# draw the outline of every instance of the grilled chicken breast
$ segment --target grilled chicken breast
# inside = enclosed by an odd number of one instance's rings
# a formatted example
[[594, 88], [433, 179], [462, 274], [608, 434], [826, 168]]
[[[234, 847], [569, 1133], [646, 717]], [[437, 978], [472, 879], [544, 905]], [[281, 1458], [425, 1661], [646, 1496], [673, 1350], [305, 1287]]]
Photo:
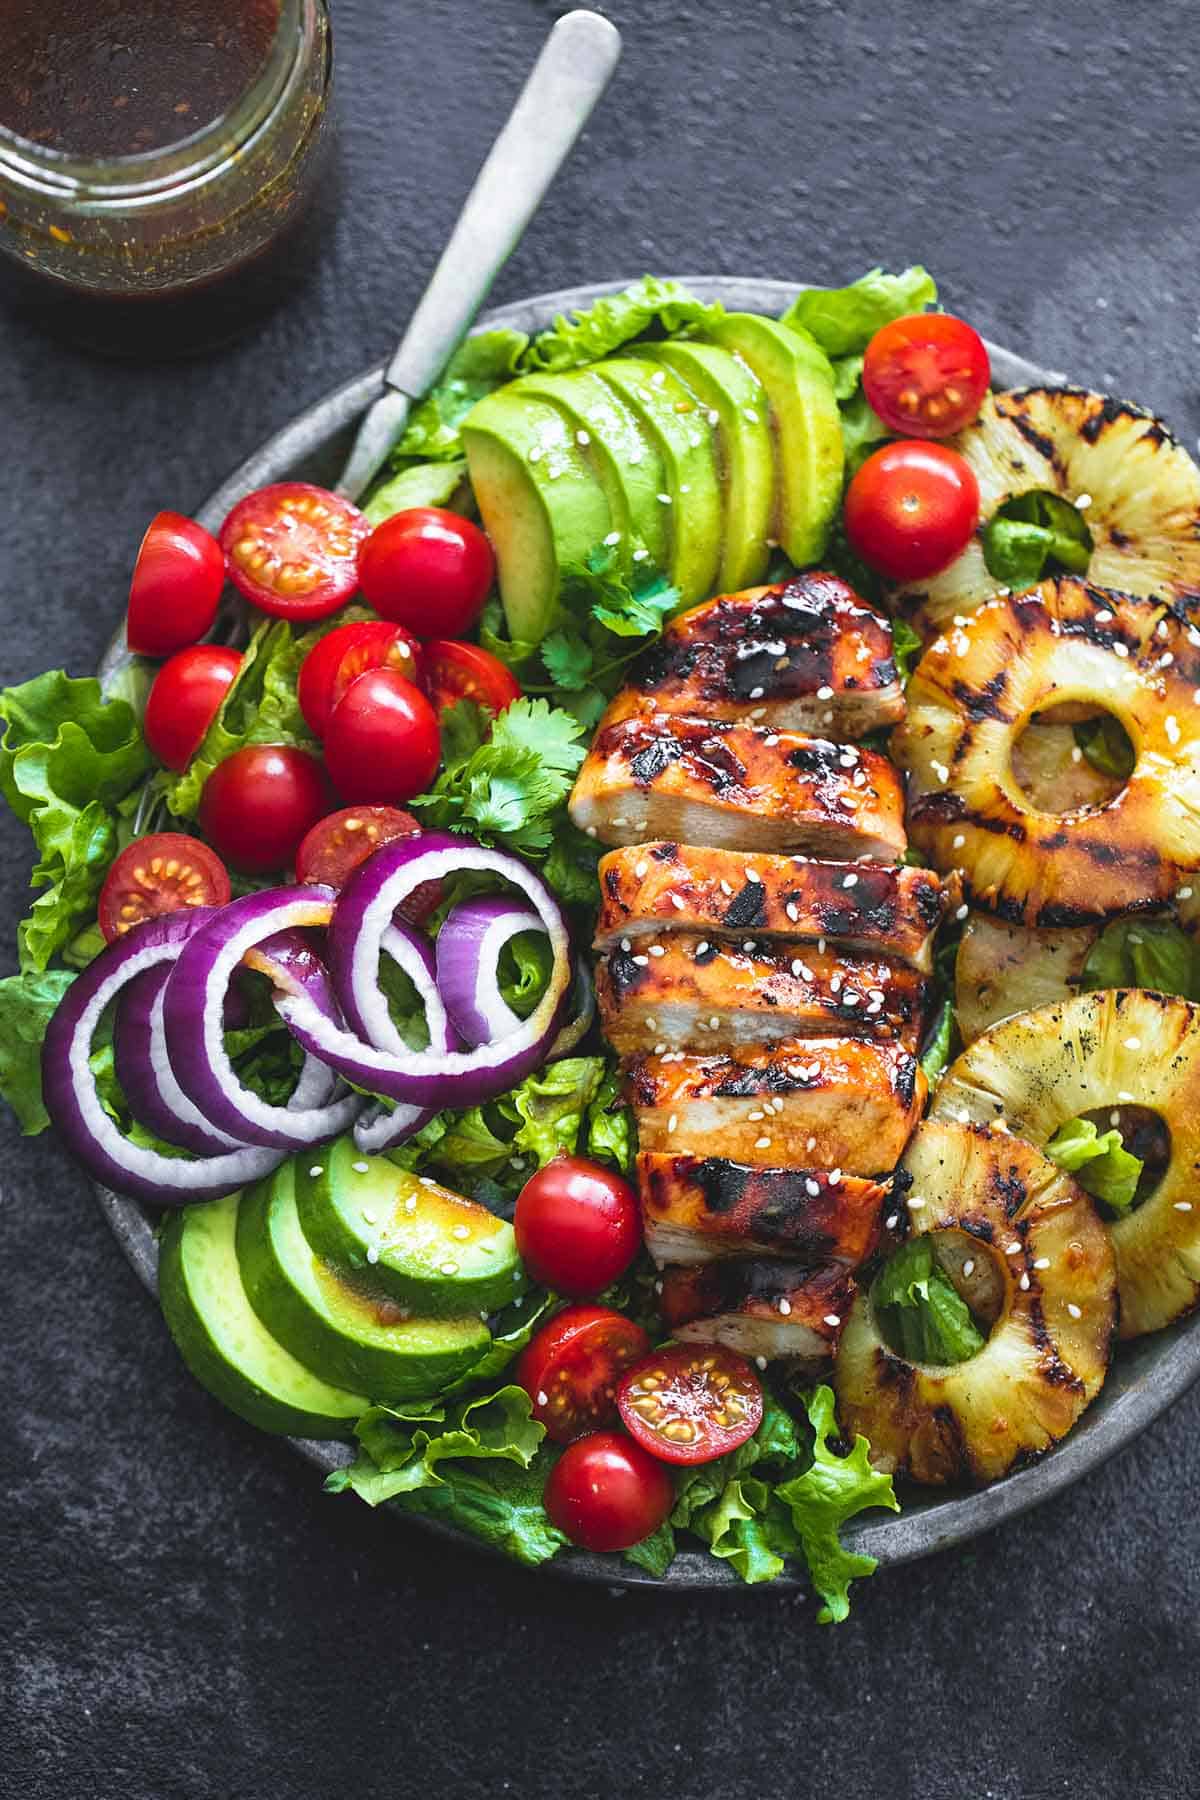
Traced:
[[925, 979], [915, 970], [877, 958], [846, 957], [831, 949], [748, 938], [738, 946], [681, 932], [667, 933], [633, 953], [618, 949], [598, 961], [594, 976], [603, 1031], [614, 1048], [623, 1056], [653, 1049], [706, 1049], [714, 1043], [733, 1051], [744, 1045], [768, 1045], [799, 1038], [852, 1033], [915, 1048], [924, 1018]]
[[719, 1343], [748, 1357], [826, 1359], [834, 1354], [857, 1290], [853, 1277], [842, 1264], [815, 1270], [804, 1264], [778, 1259], [747, 1258], [665, 1270], [662, 1279], [660, 1305], [665, 1323], [678, 1340]]
[[594, 945], [595, 949], [641, 948], [643, 939], [676, 929], [717, 936], [824, 940], [845, 949], [894, 958], [926, 973], [931, 970], [933, 938], [951, 896], [933, 871], [899, 865], [851, 864], [658, 842], [612, 850], [599, 863], [601, 902]]
[[[908, 820], [914, 841], [942, 869], [958, 868], [975, 899], [1007, 921], [1042, 927], [1078, 926], [1123, 911], [1164, 905], [1200, 861], [1200, 719], [1194, 697], [1200, 686], [1200, 649], [1187, 628], [1153, 601], [1100, 591], [1075, 578], [1061, 578], [1016, 597], [991, 601], [927, 650], [908, 685], [908, 717], [893, 735], [893, 750], [908, 773]], [[1015, 782], [1012, 746], [1030, 714], [1064, 700], [1081, 701], [1117, 717], [1135, 746], [1135, 768], [1118, 793], [1101, 807], [1056, 816], [1039, 810]]]
[[906, 848], [901, 780], [894, 766], [878, 753], [766, 727], [664, 712], [619, 695], [600, 725], [568, 805], [575, 825], [609, 845], [635, 844], [655, 839], [721, 847], [810, 853], [840, 860], [874, 857], [887, 862], [899, 860]]
[[873, 1252], [879, 1236], [880, 1209], [890, 1189], [886, 1184], [833, 1171], [792, 1167], [757, 1167], [718, 1157], [640, 1153], [636, 1165], [646, 1247], [659, 1264], [691, 1265], [748, 1253], [779, 1255], [813, 1267], [837, 1262], [854, 1269]]
[[680, 1052], [636, 1058], [627, 1072], [627, 1097], [635, 1110], [642, 1151], [729, 1158], [757, 1166], [841, 1169], [846, 1174], [874, 1176], [895, 1166], [924, 1106], [928, 1086], [915, 1057], [898, 1044], [878, 1044], [851, 1038], [828, 1038], [745, 1052], [741, 1055], [690, 1056]]
[[757, 587], [713, 599], [677, 617], [635, 667], [633, 686], [656, 701], [661, 710], [729, 720], [750, 719], [770, 728], [852, 739], [901, 719], [905, 702], [894, 661], [891, 623], [870, 610], [844, 581], [830, 573], [810, 570], [776, 586]]

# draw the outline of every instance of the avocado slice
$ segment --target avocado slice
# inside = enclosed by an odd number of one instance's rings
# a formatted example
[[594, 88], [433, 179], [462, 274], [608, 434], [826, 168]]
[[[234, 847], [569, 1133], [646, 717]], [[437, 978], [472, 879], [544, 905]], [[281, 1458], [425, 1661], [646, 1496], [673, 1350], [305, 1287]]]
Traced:
[[663, 462], [665, 481], [655, 500], [667, 516], [670, 538], [670, 577], [684, 604], [693, 603], [715, 590], [721, 558], [722, 538], [721, 490], [715, 445], [715, 434], [708, 410], [675, 372], [631, 355], [604, 360], [594, 370], [634, 412], [644, 436], [653, 443]]
[[762, 581], [769, 563], [775, 490], [775, 459], [766, 393], [747, 365], [717, 346], [682, 340], [638, 345], [638, 357], [667, 365], [683, 378], [707, 410], [714, 425], [724, 500], [723, 550], [718, 580], [722, 592], [735, 592]]
[[[562, 374], [539, 374], [522, 377], [517, 389], [560, 407], [569, 421], [578, 448], [583, 449], [608, 497], [614, 530], [620, 533], [616, 559], [623, 575], [667, 574], [670, 534], [664, 508], [657, 497], [667, 479], [662, 459], [641, 429], [635, 415], [617, 393], [589, 368]], [[634, 554], [641, 549], [647, 554], [634, 561]]]
[[511, 1225], [477, 1204], [382, 1158], [361, 1156], [350, 1137], [319, 1149], [312, 1164], [303, 1156], [296, 1163], [296, 1198], [300, 1225], [314, 1252], [344, 1276], [369, 1282], [405, 1307], [424, 1316], [450, 1318], [495, 1310], [523, 1291], [525, 1281]]
[[237, 1257], [244, 1287], [253, 1308], [272, 1335], [313, 1373], [338, 1385], [365, 1391], [376, 1401], [391, 1403], [435, 1396], [478, 1363], [492, 1339], [478, 1312], [462, 1318], [424, 1319], [408, 1316], [394, 1300], [362, 1282], [351, 1282], [316, 1257], [302, 1231], [296, 1205], [294, 1164], [286, 1163], [272, 1176], [244, 1192], [237, 1223]]
[[496, 552], [501, 596], [512, 639], [537, 644], [550, 628], [566, 568], [585, 563], [615, 528], [609, 502], [592, 465], [586, 460], [563, 413], [556, 407], [521, 392], [517, 381], [478, 401], [461, 425], [469, 475], [482, 521]]
[[268, 1432], [316, 1438], [350, 1438], [354, 1421], [366, 1411], [369, 1401], [360, 1394], [325, 1382], [292, 1356], [263, 1325], [250, 1304], [240, 1278], [236, 1246], [238, 1194], [215, 1202], [186, 1208], [169, 1216], [161, 1239], [158, 1277], [160, 1298], [166, 1322], [187, 1366], [202, 1386], [246, 1421]]
[[842, 490], [844, 455], [840, 419], [829, 362], [815, 342], [804, 333], [757, 314], [733, 313], [718, 321], [708, 334], [714, 342], [744, 362], [766, 389], [775, 444], [778, 480], [774, 535], [791, 561], [801, 567], [821, 559]]

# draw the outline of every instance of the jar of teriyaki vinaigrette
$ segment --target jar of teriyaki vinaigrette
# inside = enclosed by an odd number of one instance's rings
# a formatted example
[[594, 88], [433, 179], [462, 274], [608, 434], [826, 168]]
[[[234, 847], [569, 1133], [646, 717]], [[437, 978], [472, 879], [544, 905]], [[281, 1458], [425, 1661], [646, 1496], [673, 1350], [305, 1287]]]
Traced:
[[111, 354], [145, 357], [186, 354], [226, 340], [261, 316], [293, 287], [314, 253], [315, 195], [328, 158], [331, 39], [325, 0], [0, 0], [0, 297], [74, 341]]

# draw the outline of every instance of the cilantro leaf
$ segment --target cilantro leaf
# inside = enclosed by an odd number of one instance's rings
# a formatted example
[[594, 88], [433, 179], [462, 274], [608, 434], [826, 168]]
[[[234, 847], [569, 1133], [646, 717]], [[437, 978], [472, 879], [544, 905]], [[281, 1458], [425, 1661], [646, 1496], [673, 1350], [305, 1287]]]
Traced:
[[586, 687], [595, 663], [592, 647], [581, 638], [561, 629], [551, 634], [541, 645], [542, 660], [552, 683], [557, 687], [568, 692], [576, 692]]

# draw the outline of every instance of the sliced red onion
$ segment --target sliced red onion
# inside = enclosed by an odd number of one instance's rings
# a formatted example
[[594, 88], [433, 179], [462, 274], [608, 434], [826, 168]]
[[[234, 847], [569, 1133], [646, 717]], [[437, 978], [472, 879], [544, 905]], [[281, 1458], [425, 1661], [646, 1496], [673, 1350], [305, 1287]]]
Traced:
[[[382, 950], [406, 972], [424, 1006], [431, 1048], [448, 1052], [461, 1048], [449, 1021], [435, 979], [435, 956], [428, 939], [404, 922], [396, 921], [383, 933]], [[376, 1154], [401, 1144], [436, 1116], [437, 1108], [400, 1103], [392, 1109], [372, 1104], [360, 1114], [353, 1127], [356, 1145], [365, 1153]], [[395, 1034], [398, 1054], [412, 1054], [397, 1030]]]
[[486, 895], [465, 900], [448, 912], [438, 935], [436, 951], [437, 987], [453, 1025], [468, 1045], [491, 1044], [519, 1029], [523, 1021], [504, 999], [499, 985], [499, 962], [503, 950], [519, 933], [543, 929], [541, 919], [522, 901], [510, 895]]
[[[362, 1087], [386, 1097], [422, 1107], [469, 1106], [503, 1093], [544, 1061], [556, 1035], [572, 973], [568, 932], [563, 912], [544, 882], [516, 857], [449, 834], [429, 833], [385, 845], [354, 873], [339, 899], [329, 933], [330, 967], [342, 1008], [362, 1032], [361, 1038], [336, 1025], [307, 994], [279, 998], [278, 1009], [303, 1046]], [[463, 1052], [395, 1050], [396, 1036], [377, 974], [384, 937], [401, 902], [422, 882], [448, 878], [462, 871], [489, 873], [510, 883], [526, 896], [550, 940], [553, 957], [551, 976], [534, 1012], [501, 1040]]]
[[[280, 934], [328, 923], [335, 895], [331, 889], [313, 885], [268, 890], [243, 897], [224, 906], [186, 943], [164, 992], [163, 1019], [167, 1051], [182, 1089], [211, 1123], [246, 1142], [293, 1150], [328, 1140], [347, 1128], [363, 1105], [358, 1095], [334, 1099], [339, 1082], [330, 1066], [306, 1067], [288, 1106], [272, 1106], [241, 1083], [225, 1048], [223, 1024], [224, 997], [237, 966], [257, 951], [278, 984], [296, 996], [332, 1029], [340, 1029], [340, 1016], [325, 967], [306, 941], [289, 938], [280, 944]], [[276, 1007], [284, 1017], [281, 998]]]
[[154, 1205], [177, 1206], [220, 1197], [272, 1171], [284, 1158], [275, 1150], [247, 1147], [197, 1160], [170, 1157], [128, 1141], [101, 1104], [89, 1064], [90, 1049], [99, 1021], [108, 1004], [144, 973], [175, 962], [196, 923], [186, 912], [153, 919], [133, 928], [97, 956], [68, 989], [48, 1026], [42, 1050], [43, 1093], [47, 1111], [74, 1155], [96, 1179], [121, 1192]]
[[[179, 1086], [167, 1054], [162, 1021], [162, 999], [172, 969], [169, 963], [147, 969], [128, 983], [119, 1000], [113, 1035], [115, 1071], [134, 1117], [163, 1140], [204, 1156], [246, 1146], [212, 1125]], [[202, 922], [194, 911], [189, 916], [197, 925]], [[206, 918], [212, 909], [202, 909]]]

